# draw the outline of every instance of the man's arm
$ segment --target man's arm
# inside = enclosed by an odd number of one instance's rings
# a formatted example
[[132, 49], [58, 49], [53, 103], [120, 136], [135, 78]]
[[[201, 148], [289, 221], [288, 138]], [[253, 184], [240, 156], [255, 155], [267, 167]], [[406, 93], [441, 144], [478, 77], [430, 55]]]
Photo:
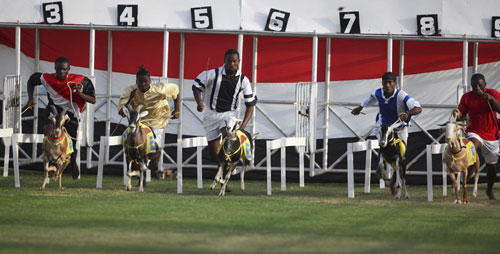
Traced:
[[35, 104], [33, 97], [35, 86], [41, 85], [41, 80], [40, 80], [42, 73], [41, 73], [38, 72], [31, 75], [27, 83], [28, 98], [28, 102], [24, 108], [23, 111], [27, 108], [32, 109], [34, 104]]
[[500, 103], [495, 97], [495, 96], [489, 93], [484, 93], [482, 97], [489, 102], [492, 107], [492, 109], [496, 111], [498, 113], [500, 113]]
[[193, 95], [195, 100], [197, 104], [197, 110], [198, 112], [202, 112], [203, 111], [205, 107], [202, 96], [202, 91], [196, 87], [194, 86], [192, 87], [193, 93]]
[[245, 129], [250, 119], [251, 118], [254, 111], [255, 105], [251, 105], [246, 107], [245, 115], [242, 123], [240, 127], [240, 129]]
[[74, 88], [76, 91], [75, 93], [87, 102], [93, 104], [97, 103], [96, 102], [95, 93], [94, 87], [90, 79], [86, 78], [84, 78], [80, 84], [80, 82], [76, 83]]
[[363, 108], [370, 105], [375, 104], [376, 100], [376, 98], [374, 95], [374, 94], [376, 90], [375, 90], [369, 94], [358, 107], [354, 108], [351, 112], [351, 114], [356, 115], [360, 114]]

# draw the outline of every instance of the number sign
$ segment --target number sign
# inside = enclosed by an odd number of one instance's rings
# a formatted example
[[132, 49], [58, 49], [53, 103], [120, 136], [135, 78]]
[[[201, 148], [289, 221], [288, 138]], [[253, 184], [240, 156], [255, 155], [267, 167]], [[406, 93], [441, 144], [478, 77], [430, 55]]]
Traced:
[[267, 19], [265, 27], [265, 31], [285, 32], [286, 31], [286, 27], [289, 19], [290, 13], [271, 8]]
[[43, 3], [42, 6], [44, 21], [47, 24], [63, 24], [63, 13], [62, 2], [53, 2], [49, 3]]
[[201, 7], [191, 8], [191, 14], [192, 28], [195, 29], [213, 29], [212, 12], [211, 6], [206, 6], [208, 7]]
[[119, 5], [117, 6], [118, 14], [117, 12], [118, 24], [120, 26], [138, 26], [138, 5]]
[[417, 15], [417, 31], [418, 35], [423, 36], [434, 36], [438, 35], [439, 30], [438, 27], [438, 15], [436, 14], [430, 14], [428, 15]]
[[339, 12], [340, 18], [341, 33], [350, 34], [359, 34], [360, 32], [359, 12], [355, 11], [357, 12]]

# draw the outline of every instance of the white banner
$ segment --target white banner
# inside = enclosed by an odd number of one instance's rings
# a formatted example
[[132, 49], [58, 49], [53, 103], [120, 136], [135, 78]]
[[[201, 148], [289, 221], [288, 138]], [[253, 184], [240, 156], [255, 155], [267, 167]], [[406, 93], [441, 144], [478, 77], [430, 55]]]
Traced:
[[31, 23], [74, 24], [87, 25], [91, 23], [98, 25], [117, 26], [122, 25], [144, 27], [186, 29], [242, 30], [247, 31], [269, 31], [291, 33], [311, 33], [315, 31], [320, 34], [331, 33], [392, 34], [417, 35], [457, 36], [463, 35], [489, 37], [497, 31], [500, 38], [500, 21], [495, 22], [495, 17], [500, 15], [500, 1], [496, 0], [323, 0], [294, 1], [284, 0], [156, 0], [88, 0], [84, 1], [68, 0], [26, 0], [20, 1], [0, 0], [0, 23]]

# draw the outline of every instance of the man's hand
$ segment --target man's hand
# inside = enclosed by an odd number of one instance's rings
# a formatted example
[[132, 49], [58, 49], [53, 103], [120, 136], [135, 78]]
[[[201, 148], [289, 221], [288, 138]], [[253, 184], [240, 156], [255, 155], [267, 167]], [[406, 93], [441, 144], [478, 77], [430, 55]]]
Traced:
[[135, 98], [137, 93], [137, 89], [133, 89], [135, 90], [132, 90], [129, 96], [129, 101], [126, 103], [128, 104], [132, 102]]
[[197, 110], [198, 112], [202, 112], [204, 110], [205, 106], [203, 102], [201, 104], [200, 102], [197, 106]]
[[179, 110], [178, 109], [174, 109], [174, 110], [171, 114], [171, 119], [175, 119], [179, 118], [180, 114]]
[[409, 115], [410, 114], [406, 112], [402, 112], [401, 114], [400, 112], [399, 119], [402, 121], [406, 121], [408, 119]]
[[455, 119], [457, 119], [461, 118], [461, 113], [457, 108], [452, 111], [452, 117], [453, 115]]
[[360, 114], [362, 109], [364, 108], [361, 106], [359, 106], [357, 107], [353, 109], [352, 108], [351, 114], [356, 115]]
[[82, 94], [83, 91], [82, 87], [83, 89], [82, 83], [80, 82], [75, 82], [75, 86], [73, 88], [73, 92], [79, 95]]
[[28, 103], [23, 107], [22, 112], [23, 112], [28, 109], [31, 109], [29, 110], [33, 109], [33, 107], [35, 103], [34, 104], [34, 100], [33, 98], [29, 98]]

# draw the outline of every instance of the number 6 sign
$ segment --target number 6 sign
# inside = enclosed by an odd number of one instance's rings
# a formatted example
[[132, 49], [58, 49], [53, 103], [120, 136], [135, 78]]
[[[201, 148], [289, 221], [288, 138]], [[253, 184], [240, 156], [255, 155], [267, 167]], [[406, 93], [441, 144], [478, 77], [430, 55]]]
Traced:
[[265, 27], [265, 31], [285, 32], [288, 21], [290, 14], [290, 13], [271, 8], [267, 19]]

